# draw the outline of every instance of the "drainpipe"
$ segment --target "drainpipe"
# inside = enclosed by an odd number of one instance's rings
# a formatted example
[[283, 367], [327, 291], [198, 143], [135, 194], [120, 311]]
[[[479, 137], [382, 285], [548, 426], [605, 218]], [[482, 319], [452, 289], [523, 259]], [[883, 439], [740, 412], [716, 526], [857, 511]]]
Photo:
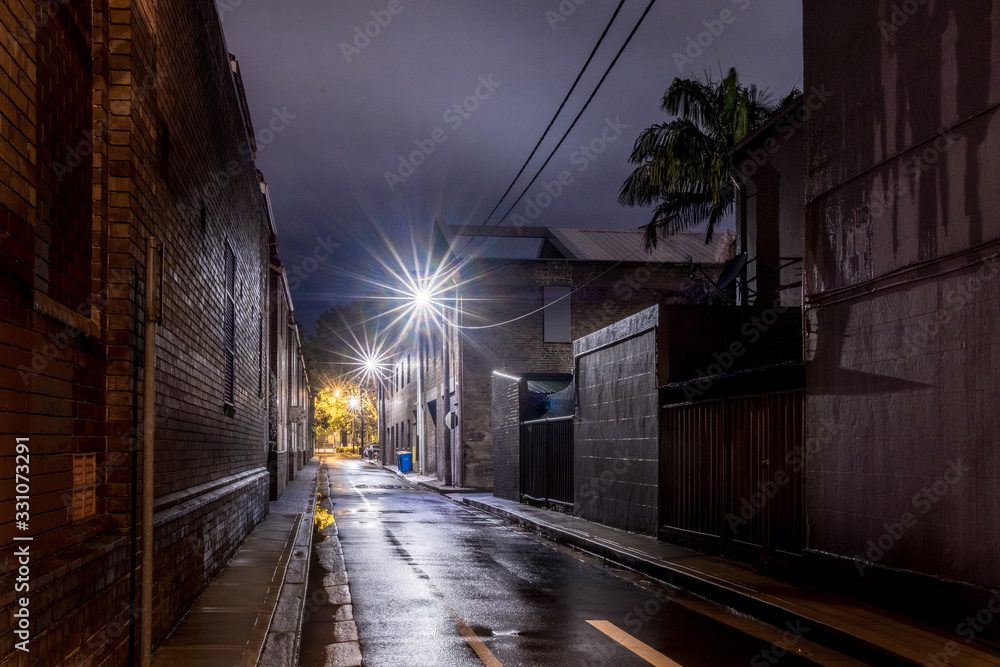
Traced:
[[159, 262], [162, 256], [162, 244], [154, 237], [148, 237], [146, 245], [144, 361], [143, 404], [143, 466], [142, 487], [143, 491], [142, 512], [141, 612], [140, 657], [142, 666], [147, 667], [151, 664], [152, 638], [153, 544], [153, 516], [155, 401], [156, 324], [160, 318], [159, 282]]

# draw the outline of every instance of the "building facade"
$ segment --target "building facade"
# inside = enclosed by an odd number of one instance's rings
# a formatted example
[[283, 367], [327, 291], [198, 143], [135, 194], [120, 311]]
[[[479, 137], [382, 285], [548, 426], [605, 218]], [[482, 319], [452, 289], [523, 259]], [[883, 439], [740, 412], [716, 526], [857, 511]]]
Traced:
[[[399, 348], [396, 365], [382, 386], [380, 439], [389, 462], [398, 448], [414, 451], [414, 468], [457, 486], [493, 489], [492, 373], [572, 373], [573, 363], [572, 341], [663, 299], [712, 298], [701, 275], [694, 276], [689, 259], [717, 272], [717, 246], [706, 246], [703, 235], [681, 235], [649, 256], [641, 250], [641, 233], [628, 231], [603, 232], [534, 228], [489, 229], [489, 234], [536, 241], [535, 258], [480, 257], [463, 260], [454, 294], [459, 315], [446, 325], [433, 324]], [[462, 248], [475, 231], [437, 223], [438, 248]], [[453, 428], [446, 425], [447, 414], [454, 413], [456, 422]]]
[[[2, 614], [12, 619], [29, 601], [30, 619], [0, 629], [0, 665], [138, 664], [140, 634], [149, 626], [155, 648], [268, 511], [267, 455], [269, 210], [254, 163], [255, 141], [235, 61], [227, 53], [216, 8], [211, 2], [90, 3], [54, 3], [51, 14], [34, 3], [6, 3], [0, 11], [6, 37], [3, 44], [0, 208], [0, 393], [1, 483], [0, 558], [5, 583], [20, 566], [15, 537], [30, 537], [29, 589], [0, 591]], [[140, 586], [143, 555], [153, 551], [153, 590], [148, 598]], [[142, 465], [153, 455], [152, 504], [143, 500]], [[146, 510], [152, 513], [153, 543], [141, 539]], [[153, 440], [142, 437], [146, 422], [153, 423]], [[153, 392], [143, 382], [148, 370], [155, 379]], [[143, 351], [156, 335], [152, 356]], [[15, 470], [30, 479], [16, 484]]]
[[[1000, 216], [997, 211], [1000, 140], [997, 5], [989, 0], [967, 0], [893, 5], [856, 0], [835, 5], [804, 3], [805, 89], [812, 98], [807, 126], [805, 324], [808, 379], [806, 437], [811, 452], [806, 473], [811, 550], [869, 582], [880, 577], [897, 582], [898, 600], [910, 600], [906, 590], [926, 591], [928, 582], [939, 582], [939, 606], [1000, 586], [995, 554], [1000, 553], [1000, 464], [997, 455], [998, 349]], [[945, 582], [959, 582], [962, 590], [952, 590]]]

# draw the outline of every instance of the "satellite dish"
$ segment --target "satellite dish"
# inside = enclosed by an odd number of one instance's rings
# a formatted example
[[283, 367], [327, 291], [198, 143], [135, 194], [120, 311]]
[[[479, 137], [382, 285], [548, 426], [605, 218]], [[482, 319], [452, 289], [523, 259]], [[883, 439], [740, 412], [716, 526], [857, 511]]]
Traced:
[[747, 253], [743, 251], [727, 262], [720, 274], [716, 285], [720, 291], [728, 288], [741, 274], [747, 263], [748, 257]]

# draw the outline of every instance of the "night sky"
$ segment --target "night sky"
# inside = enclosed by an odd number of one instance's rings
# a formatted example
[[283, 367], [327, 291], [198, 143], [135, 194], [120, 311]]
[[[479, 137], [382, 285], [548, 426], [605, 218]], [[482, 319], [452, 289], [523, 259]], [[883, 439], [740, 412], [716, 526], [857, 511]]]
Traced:
[[[293, 276], [296, 317], [310, 334], [319, 313], [336, 303], [372, 292], [367, 279], [380, 275], [376, 256], [384, 257], [386, 240], [412, 258], [412, 237], [423, 240], [436, 216], [452, 224], [481, 224], [497, 203], [551, 119], [618, 4], [603, 0], [217, 0], [229, 50], [238, 58], [258, 143], [257, 163], [269, 183], [282, 260]], [[644, 127], [667, 120], [658, 103], [672, 78], [736, 67], [743, 82], [770, 89], [777, 102], [793, 87], [802, 87], [801, 0], [658, 0], [566, 142], [504, 223], [530, 212], [527, 206], [566, 169], [573, 177], [531, 223], [554, 227], [623, 229], [639, 227], [649, 219], [649, 210], [624, 208], [616, 202], [618, 190], [631, 169], [627, 159], [636, 136]], [[648, 0], [627, 0], [589, 69], [537, 155], [489, 224], [497, 224], [546, 158], [592, 91], [648, 4]], [[317, 270], [307, 258], [328, 256]]]

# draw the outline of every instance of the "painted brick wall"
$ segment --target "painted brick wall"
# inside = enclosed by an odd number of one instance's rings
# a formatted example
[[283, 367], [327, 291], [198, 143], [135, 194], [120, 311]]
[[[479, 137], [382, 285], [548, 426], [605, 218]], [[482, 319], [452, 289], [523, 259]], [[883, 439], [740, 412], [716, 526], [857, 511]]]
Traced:
[[[1000, 275], [995, 257], [1000, 249], [1000, 193], [995, 186], [1000, 170], [998, 55], [996, 2], [965, 0], [913, 4], [914, 12], [901, 12], [898, 6], [853, 0], [838, 4], [805, 3], [805, 89], [828, 92], [829, 100], [814, 110], [808, 126], [806, 268], [807, 447], [817, 450], [805, 473], [811, 549], [842, 558], [863, 573], [885, 567], [988, 588], [1000, 585], [995, 562], [1000, 545], [1000, 475], [995, 438], [1000, 385], [997, 347]], [[916, 523], [896, 537], [886, 529], [909, 513]]]

